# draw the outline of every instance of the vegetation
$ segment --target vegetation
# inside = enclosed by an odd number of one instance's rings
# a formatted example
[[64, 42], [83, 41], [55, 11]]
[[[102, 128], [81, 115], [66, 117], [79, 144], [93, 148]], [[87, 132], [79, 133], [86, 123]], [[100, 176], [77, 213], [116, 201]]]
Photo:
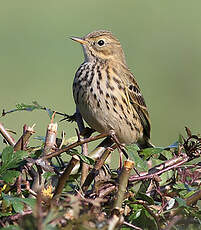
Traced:
[[[116, 169], [104, 162], [116, 148], [121, 152], [121, 148], [117, 143], [108, 148], [98, 147], [90, 153], [87, 147], [88, 143], [106, 137], [102, 134], [92, 136], [91, 129], [86, 132], [82, 130], [76, 132], [77, 136], [66, 140], [63, 132], [61, 138], [57, 137], [57, 123], [54, 123], [55, 114], [64, 116], [64, 119], [70, 120], [74, 118], [39, 105], [36, 101], [31, 105], [20, 104], [13, 110], [7, 112], [3, 111], [2, 116], [18, 111], [33, 111], [38, 109], [47, 111], [51, 121], [47, 128], [46, 137], [37, 136], [41, 144], [37, 146], [31, 146], [30, 141], [34, 132], [34, 127], [23, 126], [23, 134], [16, 142], [12, 136], [12, 132], [0, 124], [0, 131], [7, 146], [2, 151], [0, 158], [0, 226], [4, 229], [23, 229], [54, 230], [59, 229], [72, 230], [107, 230], [120, 229], [124, 230], [131, 229], [162, 229], [166, 230], [175, 229], [199, 229], [201, 218], [201, 194], [200, 185], [201, 167], [200, 163], [201, 145], [201, 138], [191, 133], [190, 129], [186, 127], [186, 137], [180, 136], [174, 144], [164, 148], [160, 147], [151, 148], [140, 151], [136, 145], [127, 146], [126, 149], [129, 159], [120, 160], [120, 166]], [[120, 154], [115, 152], [116, 156]]]

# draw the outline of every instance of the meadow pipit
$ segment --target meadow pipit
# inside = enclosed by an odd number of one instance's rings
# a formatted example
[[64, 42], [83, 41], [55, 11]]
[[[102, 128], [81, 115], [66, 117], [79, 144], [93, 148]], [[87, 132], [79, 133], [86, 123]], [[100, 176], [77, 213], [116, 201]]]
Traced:
[[122, 144], [126, 144], [137, 143], [140, 148], [150, 147], [152, 145], [149, 143], [150, 133], [150, 121], [149, 116], [145, 102], [134, 76], [127, 67], [123, 50], [120, 43], [117, 38], [114, 37], [111, 32], [105, 31], [96, 31], [86, 35], [82, 38], [75, 37], [71, 37], [71, 39], [81, 44], [83, 48], [85, 60], [84, 61], [76, 72], [73, 85], [73, 94], [76, 105], [83, 118], [91, 128], [101, 133], [106, 133], [113, 130], [118, 140]]

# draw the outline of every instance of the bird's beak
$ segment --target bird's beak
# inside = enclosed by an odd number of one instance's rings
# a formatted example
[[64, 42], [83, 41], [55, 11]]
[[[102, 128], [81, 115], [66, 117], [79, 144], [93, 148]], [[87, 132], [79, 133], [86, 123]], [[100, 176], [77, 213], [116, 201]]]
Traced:
[[77, 42], [81, 44], [86, 44], [86, 41], [84, 39], [77, 37], [70, 37], [71, 40], [72, 38], [72, 40]]

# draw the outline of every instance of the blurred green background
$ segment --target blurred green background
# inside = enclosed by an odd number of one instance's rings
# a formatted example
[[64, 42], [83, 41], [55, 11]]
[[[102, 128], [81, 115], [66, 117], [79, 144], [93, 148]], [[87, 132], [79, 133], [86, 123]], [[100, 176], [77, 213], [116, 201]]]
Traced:
[[[170, 0], [166, 1], [156, 0], [109, 1], [105, 0], [100, 1], [90, 0], [65, 0], [55, 1], [51, 0], [37, 1], [17, 0], [19, 1], [1, 1], [0, 16], [0, 111], [13, 109], [16, 103], [31, 103], [34, 99], [41, 104], [61, 112], [73, 114], [75, 108], [72, 96], [72, 83], [75, 71], [83, 60], [83, 55], [81, 47], [67, 38], [67, 36], [82, 36], [94, 30], [103, 29], [111, 30], [120, 40], [125, 52], [128, 65], [137, 78], [149, 109], [152, 123], [152, 143], [159, 146], [164, 146], [172, 143], [177, 139], [179, 133], [184, 133], [184, 126], [188, 126], [195, 133], [200, 133], [201, 103], [201, 78], [200, 74], [201, 64], [201, 1], [197, 0], [192, 1], [186, 0]], [[45, 135], [46, 127], [49, 122], [47, 114], [41, 111], [30, 112], [21, 112], [10, 114], [0, 119], [4, 126], [17, 131], [16, 140], [21, 134], [23, 124], [31, 125], [36, 122], [36, 135]], [[59, 124], [59, 135], [64, 129], [68, 137], [75, 135], [75, 125], [64, 122]]]

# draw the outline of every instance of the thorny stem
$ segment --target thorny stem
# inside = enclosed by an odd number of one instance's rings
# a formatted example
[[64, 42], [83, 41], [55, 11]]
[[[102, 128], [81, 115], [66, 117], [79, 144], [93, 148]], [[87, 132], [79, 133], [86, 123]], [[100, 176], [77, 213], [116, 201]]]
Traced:
[[145, 172], [140, 173], [140, 176], [136, 176], [136, 175], [130, 177], [129, 180], [131, 182], [138, 181], [140, 180], [151, 179], [155, 176], [160, 175], [165, 172], [178, 167], [183, 164], [189, 160], [189, 157], [185, 155], [185, 156], [182, 157], [182, 156], [174, 158], [163, 163], [150, 169], [148, 173], [143, 173]]
[[16, 144], [14, 139], [8, 132], [0, 122], [0, 132], [1, 134], [8, 143], [12, 146], [14, 146]]

